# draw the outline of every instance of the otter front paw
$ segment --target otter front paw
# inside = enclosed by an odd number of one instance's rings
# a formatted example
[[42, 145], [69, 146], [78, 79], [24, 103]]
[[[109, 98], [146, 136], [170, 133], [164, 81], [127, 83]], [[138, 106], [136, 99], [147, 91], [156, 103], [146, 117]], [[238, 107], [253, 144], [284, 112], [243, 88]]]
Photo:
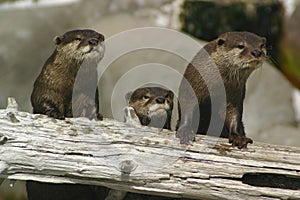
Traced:
[[253, 140], [249, 138], [245, 137], [247, 136], [242, 136], [234, 134], [232, 134], [229, 138], [229, 143], [233, 144], [232, 145], [232, 146], [236, 146], [240, 149], [247, 148], [247, 145], [248, 143], [251, 144], [253, 143]]
[[103, 119], [103, 115], [101, 113], [97, 113], [96, 118], [100, 121], [104, 120]]
[[65, 116], [58, 111], [54, 109], [53, 109], [46, 111], [45, 114], [50, 117], [61, 120], [64, 120], [65, 118]]
[[193, 132], [191, 127], [187, 126], [180, 126], [176, 133], [176, 137], [180, 139], [180, 144], [190, 144], [191, 141], [195, 141], [195, 133]]

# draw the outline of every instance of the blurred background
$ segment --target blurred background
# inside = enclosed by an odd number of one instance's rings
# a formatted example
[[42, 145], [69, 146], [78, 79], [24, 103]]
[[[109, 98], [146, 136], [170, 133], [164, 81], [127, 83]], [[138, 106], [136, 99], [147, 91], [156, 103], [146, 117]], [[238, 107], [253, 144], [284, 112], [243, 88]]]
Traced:
[[[300, 18], [300, 0], [294, 0], [188, 0], [0, 0], [0, 110], [6, 107], [8, 97], [15, 97], [19, 105], [20, 110], [31, 112], [30, 96], [34, 81], [46, 60], [51, 54], [55, 47], [52, 39], [57, 35], [61, 35], [68, 30], [86, 28], [93, 29], [104, 34], [107, 39], [124, 31], [135, 28], [148, 27], [158, 27], [167, 28], [179, 31], [195, 39], [202, 45], [207, 41], [212, 40], [222, 33], [229, 31], [248, 31], [267, 37], [269, 57], [267, 62], [251, 76], [248, 85], [244, 111], [244, 122], [248, 136], [256, 141], [285, 145], [300, 146], [300, 97], [299, 93], [300, 83]], [[131, 69], [138, 65], [150, 63], [160, 63], [169, 66], [182, 74], [188, 62], [175, 55], [155, 50], [141, 50], [122, 55], [107, 68], [99, 82], [100, 92], [100, 109], [105, 117], [113, 117], [121, 119], [120, 113], [115, 117], [112, 112], [111, 103], [111, 98], [116, 84], [121, 77]], [[26, 199], [23, 182], [13, 184], [9, 181], [5, 181], [0, 188], [0, 200]], [[152, 75], [162, 79], [173, 79], [154, 70]], [[121, 94], [118, 98], [121, 108], [125, 103], [125, 99]], [[177, 45], [179, 49], [181, 41], [175, 41], [171, 45]]]

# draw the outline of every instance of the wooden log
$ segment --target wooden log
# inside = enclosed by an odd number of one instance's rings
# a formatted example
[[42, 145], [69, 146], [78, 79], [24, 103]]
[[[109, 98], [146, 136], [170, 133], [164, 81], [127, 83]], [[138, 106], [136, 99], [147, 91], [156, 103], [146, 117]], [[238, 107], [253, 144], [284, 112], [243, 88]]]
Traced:
[[7, 109], [0, 110], [0, 134], [6, 138], [0, 146], [0, 179], [30, 180], [53, 183], [73, 183], [105, 186], [117, 190], [171, 197], [180, 197], [196, 199], [300, 199], [300, 149], [295, 147], [280, 146], [255, 142], [244, 150], [240, 150], [228, 144], [228, 140], [205, 136], [197, 136], [196, 142], [189, 146], [181, 145], [173, 132], [146, 127], [134, 127], [127, 124], [110, 119], [104, 119], [104, 121], [97, 121], [80, 118], [61, 120], [52, 119], [42, 115], [34, 115], [29, 113], [17, 111], [16, 106], [9, 105]]

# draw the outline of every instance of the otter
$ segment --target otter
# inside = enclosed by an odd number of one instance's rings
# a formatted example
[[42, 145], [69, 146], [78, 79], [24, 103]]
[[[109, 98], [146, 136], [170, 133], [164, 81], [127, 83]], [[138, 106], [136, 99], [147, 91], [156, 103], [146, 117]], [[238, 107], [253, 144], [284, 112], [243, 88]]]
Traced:
[[[128, 92], [125, 97], [128, 105], [125, 108], [125, 122], [135, 125], [140, 125], [166, 129], [171, 130], [171, 122], [173, 106], [174, 93], [170, 90], [164, 89], [160, 87], [143, 87], [139, 88], [132, 92]], [[142, 199], [160, 199], [169, 200], [174, 198], [157, 197], [150, 195], [146, 195], [134, 193], [127, 193], [126, 191], [110, 190], [106, 199], [122, 200], [123, 199], [135, 200]]]
[[65, 117], [84, 117], [101, 119], [103, 117], [99, 112], [99, 104], [97, 84], [97, 65], [104, 55], [104, 36], [96, 31], [87, 29], [85, 30], [75, 30], [69, 31], [61, 36], [56, 36], [53, 40], [56, 46], [55, 50], [45, 63], [40, 73], [35, 81], [31, 97], [31, 101], [34, 114], [44, 114], [57, 119], [65, 119]]
[[127, 93], [125, 98], [128, 102], [128, 107], [125, 108], [125, 121], [129, 122], [130, 121], [135, 121], [139, 120], [140, 124], [153, 127], [162, 128], [166, 129], [171, 130], [171, 121], [173, 106], [173, 101], [174, 95], [172, 91], [168, 90], [158, 87], [142, 87], [144, 88], [139, 88], [132, 92]]
[[[240, 149], [247, 148], [247, 143], [253, 143], [252, 139], [246, 137], [244, 126], [242, 121], [243, 107], [243, 102], [245, 97], [246, 87], [245, 89], [247, 79], [253, 71], [261, 66], [266, 57], [266, 38], [247, 32], [228, 32], [221, 35], [216, 39], [210, 42], [199, 51], [187, 67], [184, 73], [184, 78], [180, 84], [179, 93], [179, 118], [176, 129], [176, 136], [180, 139], [180, 143], [185, 144], [189, 144], [195, 137], [195, 133], [203, 134], [207, 134], [210, 123], [216, 124], [221, 122], [221, 137], [229, 138], [229, 142]], [[217, 103], [217, 113], [213, 119], [215, 121], [211, 121], [212, 115], [212, 99]], [[225, 102], [220, 102], [221, 92], [220, 87], [224, 85], [226, 95]], [[200, 115], [196, 112], [200, 110]]]
[[[84, 30], [75, 30], [69, 31], [62, 35], [54, 37], [54, 42], [56, 47], [52, 55], [48, 58], [36, 80], [35, 81], [33, 91], [31, 95], [31, 101], [34, 114], [44, 114], [54, 118], [63, 120], [67, 117], [84, 117], [102, 119], [102, 115], [99, 112], [99, 104], [97, 84], [97, 65], [103, 57], [105, 49], [104, 44], [104, 36], [96, 31], [86, 29]], [[26, 185], [28, 200], [45, 200], [56, 199], [69, 200], [99, 199], [98, 192], [100, 190], [107, 193], [107, 189], [94, 186], [84, 185], [43, 183], [32, 181], [27, 181]]]

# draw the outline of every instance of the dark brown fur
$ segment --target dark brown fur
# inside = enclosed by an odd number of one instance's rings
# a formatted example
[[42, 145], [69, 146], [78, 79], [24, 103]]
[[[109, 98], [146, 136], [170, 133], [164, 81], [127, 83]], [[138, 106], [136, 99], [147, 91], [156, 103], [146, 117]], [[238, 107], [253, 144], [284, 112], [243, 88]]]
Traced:
[[158, 87], [143, 87], [145, 88], [140, 88], [131, 93], [127, 93], [128, 106], [133, 107], [135, 112], [139, 119], [141, 124], [146, 126], [150, 126], [167, 129], [171, 130], [171, 121], [173, 105], [173, 101], [174, 95], [172, 91], [168, 90]]
[[[54, 38], [56, 48], [51, 56], [48, 58], [35, 82], [31, 98], [33, 109], [33, 113], [45, 114], [58, 119], [63, 119], [66, 117], [84, 117], [93, 118], [97, 117], [98, 119], [102, 117], [99, 113], [99, 107], [97, 83], [97, 64], [102, 59], [104, 51], [104, 36], [92, 30], [74, 30], [66, 33], [62, 36], [58, 36]], [[56, 199], [67, 200], [80, 200], [101, 199], [98, 194], [102, 193], [106, 195], [109, 189], [93, 186], [69, 184], [59, 184], [41, 183], [32, 181], [28, 181], [26, 185], [29, 200], [52, 200]]]
[[[265, 47], [266, 39], [251, 33], [245, 32], [229, 32], [222, 35], [215, 40], [210, 42], [201, 49], [188, 66], [184, 74], [186, 81], [182, 81], [179, 94], [179, 119], [177, 127], [177, 137], [179, 137], [181, 142], [186, 144], [194, 139], [195, 133], [206, 134], [210, 123], [216, 124], [220, 122], [222, 126], [221, 133], [221, 137], [228, 137], [230, 143], [239, 148], [246, 148], [248, 143], [252, 143], [251, 139], [246, 137], [242, 120], [243, 106], [246, 82], [249, 76], [255, 69], [261, 65], [266, 55], [266, 49]], [[212, 111], [212, 98], [216, 103], [217, 116], [211, 123]], [[221, 98], [222, 90], [219, 88], [224, 84], [226, 95], [225, 102], [221, 102]], [[220, 134], [212, 129], [209, 134]], [[192, 96], [192, 92], [196, 92], [194, 98]], [[199, 107], [200, 117], [197, 110]], [[221, 107], [225, 108], [223, 113]], [[192, 89], [189, 89], [189, 83]], [[219, 78], [216, 74], [220, 74]]]
[[[145, 87], [143, 88], [139, 88], [134, 91], [127, 94], [126, 99], [128, 102], [128, 106], [134, 108], [134, 113], [138, 118], [140, 123], [145, 126], [150, 126], [167, 129], [171, 130], [171, 119], [172, 115], [174, 94], [172, 91], [168, 90], [158, 87]], [[181, 198], [174, 198], [157, 196], [141, 194], [133, 193], [128, 192], [124, 198], [124, 200], [169, 200], [173, 199], [184, 200]], [[153, 106], [163, 109], [159, 111], [155, 109], [151, 116], [149, 112]]]
[[[93, 118], [97, 115], [100, 116], [99, 112], [98, 89], [96, 88], [97, 84], [97, 72], [96, 70], [97, 64], [103, 56], [104, 50], [103, 41], [105, 40], [103, 35], [92, 30], [74, 30], [65, 33], [63, 36], [58, 36], [54, 38], [56, 48], [53, 53], [48, 59], [44, 65], [41, 72], [35, 81], [33, 91], [31, 96], [31, 100], [33, 108], [33, 113], [44, 114], [59, 119], [63, 119], [66, 117], [76, 117], [83, 116]], [[78, 74], [80, 70], [80, 77]]]

